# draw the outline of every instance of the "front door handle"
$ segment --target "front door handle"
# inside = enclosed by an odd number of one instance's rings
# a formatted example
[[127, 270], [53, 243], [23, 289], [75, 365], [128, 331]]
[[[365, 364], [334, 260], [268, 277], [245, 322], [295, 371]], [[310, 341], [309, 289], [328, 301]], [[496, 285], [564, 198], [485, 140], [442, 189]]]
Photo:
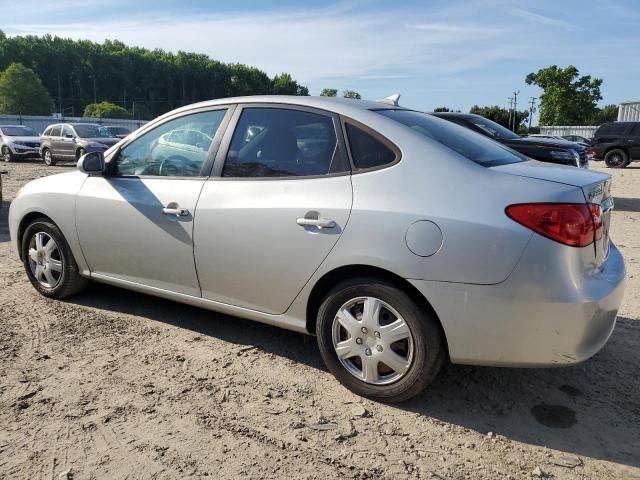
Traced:
[[333, 220], [319, 217], [319, 213], [315, 211], [310, 211], [303, 217], [297, 219], [296, 221], [298, 225], [303, 226], [315, 226], [319, 228], [333, 228], [336, 226], [336, 222]]
[[189, 215], [189, 210], [185, 208], [173, 207], [174, 206], [170, 206], [162, 208], [162, 213], [165, 215], [174, 215], [180, 217]]

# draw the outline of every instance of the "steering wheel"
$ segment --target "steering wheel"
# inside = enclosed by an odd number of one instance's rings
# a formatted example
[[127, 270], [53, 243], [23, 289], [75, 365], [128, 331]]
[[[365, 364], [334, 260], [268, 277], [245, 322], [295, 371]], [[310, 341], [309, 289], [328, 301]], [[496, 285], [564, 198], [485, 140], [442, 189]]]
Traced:
[[185, 172], [190, 172], [193, 166], [191, 161], [184, 157], [178, 156], [171, 156], [162, 160], [162, 161], [159, 167], [158, 174], [160, 176], [184, 176]]

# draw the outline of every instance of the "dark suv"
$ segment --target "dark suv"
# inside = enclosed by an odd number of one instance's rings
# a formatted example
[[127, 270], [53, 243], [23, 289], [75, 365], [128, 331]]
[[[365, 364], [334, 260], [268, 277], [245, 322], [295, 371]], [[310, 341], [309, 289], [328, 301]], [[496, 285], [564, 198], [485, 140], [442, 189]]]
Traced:
[[591, 147], [588, 152], [589, 156], [595, 160], [604, 160], [607, 166], [611, 168], [624, 168], [633, 161], [640, 161], [640, 122], [613, 122], [603, 124], [597, 129], [591, 143]]
[[74, 124], [58, 124], [50, 125], [43, 133], [40, 140], [40, 154], [46, 164], [51, 166], [56, 164], [57, 160], [77, 160], [83, 155], [88, 152], [98, 151], [103, 152], [120, 140], [109, 132], [106, 128], [98, 124], [80, 123]]
[[544, 162], [588, 168], [587, 148], [581, 145], [564, 140], [539, 137], [522, 137], [497, 123], [478, 115], [448, 112], [440, 112], [431, 114], [465, 127], [489, 137], [498, 142], [513, 149], [530, 158]]

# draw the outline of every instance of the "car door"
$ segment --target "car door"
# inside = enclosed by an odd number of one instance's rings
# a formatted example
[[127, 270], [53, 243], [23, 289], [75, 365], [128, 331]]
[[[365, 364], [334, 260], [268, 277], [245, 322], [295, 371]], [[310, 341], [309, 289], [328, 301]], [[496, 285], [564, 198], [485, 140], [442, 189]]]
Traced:
[[[228, 120], [230, 108], [202, 109], [180, 114], [148, 128], [134, 137], [109, 159], [106, 176], [88, 176], [78, 196], [76, 210], [78, 235], [83, 253], [92, 274], [98, 278], [119, 280], [193, 296], [201, 296], [193, 256], [193, 224], [197, 201], [205, 181], [205, 174], [219, 145], [220, 135]], [[163, 149], [156, 149], [159, 138], [172, 130], [190, 128], [205, 131], [211, 141], [198, 157], [191, 155], [187, 158], [175, 150], [169, 154]]]
[[62, 156], [66, 158], [74, 157], [75, 155], [76, 138], [77, 136], [71, 126], [67, 125], [62, 125], [61, 136], [57, 138], [56, 155], [58, 156]]
[[348, 221], [352, 202], [350, 174], [336, 117], [319, 111], [291, 106], [244, 105], [235, 112], [234, 129], [229, 128], [217, 157], [213, 175], [205, 184], [197, 209], [194, 236], [194, 252], [203, 298], [272, 314], [284, 313], [304, 285], [327, 256], [340, 237]]
[[46, 139], [53, 156], [55, 157], [58, 153], [60, 138], [61, 131], [62, 127], [59, 125], [51, 127], [48, 137]]
[[640, 122], [631, 127], [627, 140], [627, 144], [629, 145], [629, 155], [630, 159], [635, 160], [640, 160]]

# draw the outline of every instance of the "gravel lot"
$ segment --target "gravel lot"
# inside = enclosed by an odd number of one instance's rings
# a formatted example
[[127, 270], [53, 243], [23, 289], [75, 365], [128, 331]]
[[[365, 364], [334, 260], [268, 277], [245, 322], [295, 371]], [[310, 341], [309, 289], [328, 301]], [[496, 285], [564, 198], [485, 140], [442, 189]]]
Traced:
[[640, 167], [611, 170], [616, 206], [611, 234], [627, 260], [628, 285], [618, 324], [609, 343], [597, 356], [578, 366], [561, 369], [507, 369], [446, 366], [432, 387], [419, 398], [397, 407], [367, 401], [348, 392], [325, 370], [314, 340], [294, 333], [110, 287], [95, 284], [85, 293], [63, 302], [47, 300], [34, 292], [10, 247], [7, 224], [8, 203], [22, 185], [34, 178], [69, 170], [73, 165], [49, 167], [35, 161], [0, 165], [10, 171], [4, 182], [5, 200], [0, 210], [0, 478], [92, 478], [169, 479], [186, 477], [239, 478], [355, 478], [518, 479], [548, 477], [560, 479], [640, 479]]

